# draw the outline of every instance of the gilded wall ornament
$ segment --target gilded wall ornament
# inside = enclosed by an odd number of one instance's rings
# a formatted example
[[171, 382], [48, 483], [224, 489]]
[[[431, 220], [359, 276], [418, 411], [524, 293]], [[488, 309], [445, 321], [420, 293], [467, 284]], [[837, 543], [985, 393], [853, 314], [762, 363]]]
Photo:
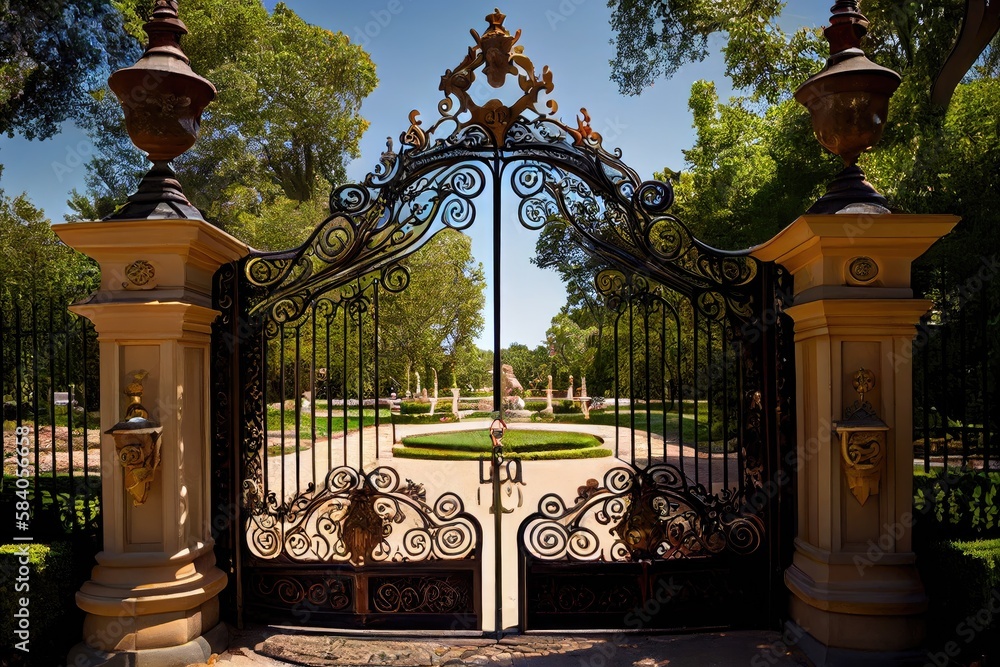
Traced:
[[874, 389], [876, 380], [873, 372], [863, 367], [853, 375], [852, 385], [860, 397], [845, 410], [845, 420], [835, 424], [835, 430], [841, 440], [841, 451], [845, 466], [844, 468], [850, 490], [861, 505], [865, 504], [869, 497], [879, 493], [881, 477], [887, 449], [887, 435], [888, 427], [877, 415], [876, 411], [865, 396]]

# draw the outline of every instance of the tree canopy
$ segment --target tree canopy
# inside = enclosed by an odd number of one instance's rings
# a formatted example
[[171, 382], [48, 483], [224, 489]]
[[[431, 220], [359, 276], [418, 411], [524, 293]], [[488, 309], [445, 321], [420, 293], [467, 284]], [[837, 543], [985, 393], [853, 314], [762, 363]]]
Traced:
[[[711, 35], [726, 36], [724, 55], [729, 76], [743, 95], [722, 103], [710, 82], [694, 83], [689, 102], [698, 139], [684, 154], [687, 165], [679, 173], [664, 170], [678, 181], [676, 213], [704, 240], [724, 247], [743, 247], [764, 241], [806, 210], [841, 166], [838, 159], [823, 152], [813, 137], [808, 112], [790, 98], [794, 89], [822, 67], [827, 48], [819, 30], [801, 29], [789, 35], [778, 26], [784, 4], [775, 0], [667, 0], [612, 0], [614, 28], [619, 57], [613, 76], [624, 92], [636, 94], [662, 76], [668, 76], [686, 63], [706, 58]], [[862, 45], [871, 60], [900, 72], [904, 81], [892, 100], [886, 132], [880, 144], [860, 160], [871, 182], [889, 199], [892, 208], [918, 213], [956, 212], [965, 219], [959, 229], [934, 250], [939, 254], [967, 237], [997, 239], [989, 210], [995, 210], [997, 168], [989, 143], [996, 134], [996, 107], [989, 104], [1000, 73], [996, 38], [961, 84], [947, 111], [933, 106], [930, 96], [932, 82], [947, 58], [957, 34], [965, 6], [961, 0], [933, 3], [868, 0], [861, 7], [870, 21], [870, 33]], [[948, 253], [960, 257], [969, 248]]]
[[20, 134], [29, 139], [50, 137], [59, 131], [59, 125], [66, 120], [83, 120], [88, 109], [88, 95], [114, 70], [137, 56], [139, 46], [122, 31], [122, 17], [113, 4], [105, 0], [6, 0], [0, 3], [0, 131], [10, 136]]
[[[344, 180], [346, 163], [359, 155], [358, 143], [368, 124], [360, 115], [361, 102], [377, 85], [375, 68], [367, 53], [346, 36], [307, 23], [281, 2], [269, 13], [259, 0], [191, 0], [184, 5], [184, 20], [191, 33], [181, 42], [196, 71], [213, 82], [220, 93], [203, 115], [201, 134], [194, 147], [173, 162], [189, 198], [212, 221], [259, 249], [282, 249], [298, 244], [322, 216], [322, 204], [330, 189]], [[88, 193], [75, 195], [71, 202], [79, 218], [105, 216], [133, 190], [149, 164], [129, 142], [115, 98], [106, 92], [98, 96], [89, 132], [102, 153], [88, 164]], [[132, 30], [139, 24], [138, 0], [128, 0], [123, 11]]]
[[383, 293], [380, 304], [380, 347], [392, 353], [386, 369], [405, 391], [412, 371], [421, 372], [424, 377], [432, 368], [445, 372], [438, 382], [451, 384], [453, 372], [459, 375], [456, 379], [462, 386], [473, 381], [472, 377], [464, 377], [465, 366], [475, 366], [475, 341], [484, 327], [483, 311], [486, 283], [482, 265], [474, 260], [471, 250], [471, 238], [459, 232], [445, 228], [402, 262], [410, 274], [410, 285], [401, 293]]

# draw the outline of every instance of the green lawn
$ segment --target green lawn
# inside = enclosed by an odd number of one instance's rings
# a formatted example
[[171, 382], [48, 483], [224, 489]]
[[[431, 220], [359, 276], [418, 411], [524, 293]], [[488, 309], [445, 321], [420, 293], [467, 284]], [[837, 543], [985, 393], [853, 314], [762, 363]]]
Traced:
[[[333, 409], [329, 419], [326, 408], [317, 406], [315, 416], [315, 427], [317, 436], [326, 437], [329, 432], [335, 433], [342, 432], [344, 428], [344, 411]], [[282, 423], [282, 411], [278, 408], [268, 406], [267, 417], [267, 431], [285, 431], [291, 433], [295, 431], [296, 417], [293, 411], [284, 410], [284, 419]], [[298, 415], [300, 432], [311, 436], [313, 427], [312, 410], [306, 410]], [[359, 411], [351, 408], [348, 412], [348, 431], [358, 430], [359, 424]], [[366, 409], [363, 416], [364, 426], [372, 426], [375, 422], [375, 409]], [[390, 423], [390, 411], [386, 409], [379, 409], [380, 423]]]
[[[554, 431], [524, 430], [508, 430], [503, 439], [505, 457], [526, 460], [589, 458], [611, 456], [611, 451], [600, 447], [602, 440], [590, 434]], [[476, 429], [405, 437], [401, 445], [393, 449], [394, 456], [405, 458], [474, 460], [490, 452], [493, 444], [486, 429]]]
[[[683, 415], [683, 439], [686, 444], [694, 442], [696, 430], [699, 443], [706, 443], [709, 439], [708, 410], [701, 406], [696, 423], [693, 411], [685, 411]], [[589, 421], [583, 415], [575, 413], [553, 415], [556, 423], [593, 424], [614, 426], [616, 422], [613, 408], [600, 411], [591, 412]], [[668, 438], [676, 438], [679, 432], [679, 419], [676, 412], [663, 413], [651, 408], [649, 423], [649, 430], [654, 434], [662, 435], [664, 431], [664, 417], [666, 421], [666, 434]], [[637, 409], [635, 413], [635, 429], [644, 431], [648, 430], [645, 409]], [[628, 428], [631, 426], [631, 415], [628, 409], [621, 409], [618, 414], [617, 426]], [[718, 421], [722, 415], [714, 415]], [[735, 437], [735, 432], [729, 436]]]

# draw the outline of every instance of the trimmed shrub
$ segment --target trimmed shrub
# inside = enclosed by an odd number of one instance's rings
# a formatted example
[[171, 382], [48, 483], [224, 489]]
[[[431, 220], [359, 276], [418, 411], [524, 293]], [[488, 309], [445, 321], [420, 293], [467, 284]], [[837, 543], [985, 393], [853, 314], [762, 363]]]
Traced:
[[428, 414], [430, 411], [430, 403], [417, 402], [413, 401], [402, 401], [400, 404], [400, 413], [405, 415]]
[[553, 412], [556, 414], [561, 414], [582, 413], [578, 403], [571, 400], [565, 399], [563, 400], [553, 402]]
[[918, 551], [917, 563], [929, 600], [927, 623], [927, 646], [932, 655], [941, 652], [948, 643], [958, 646], [964, 661], [983, 656], [1000, 656], [1000, 600], [1000, 539], [966, 541], [940, 541], [926, 545]]
[[[82, 640], [83, 614], [73, 602], [76, 591], [89, 576], [96, 548], [86, 543], [56, 542], [52, 544], [0, 545], [0, 633], [5, 638], [4, 647], [0, 649], [0, 663], [7, 665], [62, 665], [70, 648]], [[12, 646], [21, 640], [13, 633], [18, 627], [14, 614], [19, 608], [20, 598], [28, 598], [29, 622], [29, 653], [25, 653]], [[21, 554], [27, 549], [27, 576], [19, 582], [22, 571]]]

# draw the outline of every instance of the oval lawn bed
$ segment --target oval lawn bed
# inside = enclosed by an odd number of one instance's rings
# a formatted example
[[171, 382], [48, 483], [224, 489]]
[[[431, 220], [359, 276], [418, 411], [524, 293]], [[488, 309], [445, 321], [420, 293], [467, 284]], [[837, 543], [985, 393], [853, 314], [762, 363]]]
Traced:
[[[528, 460], [549, 460], [595, 458], [611, 456], [611, 451], [601, 447], [603, 440], [591, 434], [572, 432], [536, 430], [508, 430], [503, 439], [505, 458]], [[393, 456], [403, 458], [426, 459], [476, 460], [483, 456], [488, 456], [491, 448], [491, 441], [488, 430], [484, 429], [435, 433], [403, 437], [402, 444], [393, 447]]]

